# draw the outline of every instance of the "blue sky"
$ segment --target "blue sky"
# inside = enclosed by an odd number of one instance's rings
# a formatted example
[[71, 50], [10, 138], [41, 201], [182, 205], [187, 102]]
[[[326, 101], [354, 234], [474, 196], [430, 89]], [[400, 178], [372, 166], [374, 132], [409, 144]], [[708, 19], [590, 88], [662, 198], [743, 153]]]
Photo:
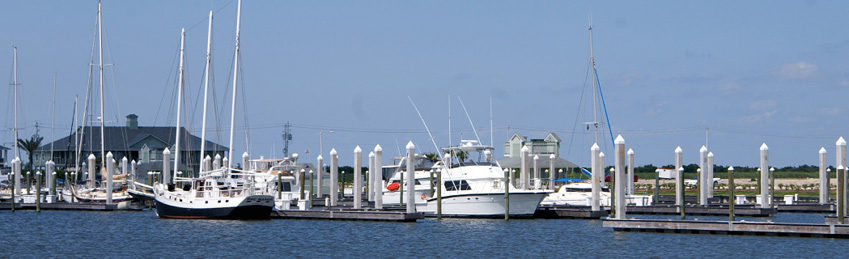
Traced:
[[[489, 143], [489, 99], [493, 101], [494, 140], [499, 157], [505, 140], [515, 131], [534, 139], [555, 131], [562, 139], [562, 156], [581, 165], [588, 165], [592, 134], [581, 123], [591, 121], [588, 70], [589, 58], [588, 26], [592, 21], [596, 62], [613, 133], [622, 134], [628, 147], [636, 151], [636, 164], [671, 165], [676, 145], [684, 149], [685, 163], [696, 163], [708, 129], [709, 147], [720, 165], [757, 165], [760, 143], [769, 145], [771, 165], [816, 164], [818, 148], [825, 146], [833, 163], [835, 140], [847, 133], [845, 98], [849, 84], [849, 35], [847, 31], [849, 2], [839, 1], [446, 1], [245, 1], [242, 16], [242, 76], [247, 104], [240, 98], [238, 128], [249, 128], [250, 149], [254, 156], [281, 156], [283, 123], [291, 122], [294, 136], [289, 149], [312, 162], [319, 151], [319, 131], [335, 130], [324, 136], [324, 152], [337, 147], [342, 164], [350, 164], [356, 144], [368, 150], [380, 143], [391, 157], [411, 139], [425, 153], [434, 149], [407, 97], [414, 99], [440, 147], [448, 144], [448, 108], [451, 95], [452, 145], [475, 136], [456, 97], [462, 97], [485, 145]], [[231, 105], [225, 93], [231, 86], [236, 1], [216, 1], [104, 1], [103, 6], [107, 68], [107, 122], [123, 126], [125, 114], [138, 113], [141, 125], [174, 125], [175, 77], [180, 28], [187, 28], [187, 104], [190, 114], [184, 123], [199, 136], [200, 118], [199, 94], [202, 86], [208, 11], [214, 9], [214, 76], [218, 108]], [[0, 10], [0, 47], [0, 68], [12, 83], [12, 46], [18, 46], [22, 136], [33, 135], [37, 121], [42, 135], [50, 140], [51, 113], [49, 109], [54, 71], [57, 75], [56, 138], [67, 135], [70, 128], [74, 95], [84, 99], [97, 6], [95, 1], [4, 1]], [[5, 97], [2, 144], [11, 141], [11, 97]], [[246, 148], [243, 130], [234, 147], [240, 155]], [[224, 109], [219, 118], [222, 128], [228, 127], [229, 110]], [[213, 136], [213, 140], [227, 145], [227, 133]], [[612, 149], [605, 138], [602, 149]]]

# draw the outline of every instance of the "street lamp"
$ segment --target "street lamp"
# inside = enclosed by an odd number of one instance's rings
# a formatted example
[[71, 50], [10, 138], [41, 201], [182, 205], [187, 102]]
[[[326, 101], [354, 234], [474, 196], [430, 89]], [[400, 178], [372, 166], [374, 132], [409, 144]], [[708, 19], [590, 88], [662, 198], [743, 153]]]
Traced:
[[[328, 133], [331, 134], [336, 132], [334, 131], [330, 130], [332, 131], [320, 131], [320, 154], [323, 155], [323, 135], [324, 133]], [[321, 166], [320, 164], [319, 166]]]

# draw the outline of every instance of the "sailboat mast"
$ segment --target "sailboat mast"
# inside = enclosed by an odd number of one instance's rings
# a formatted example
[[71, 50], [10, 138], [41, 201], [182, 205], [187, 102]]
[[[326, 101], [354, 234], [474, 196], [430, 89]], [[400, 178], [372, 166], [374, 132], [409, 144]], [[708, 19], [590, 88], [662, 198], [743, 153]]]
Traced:
[[236, 30], [235, 47], [234, 62], [233, 91], [231, 111], [230, 133], [229, 148], [228, 160], [230, 164], [234, 163], [233, 156], [233, 147], [235, 123], [236, 96], [237, 92], [238, 74], [239, 54], [240, 48], [240, 26], [241, 4], [241, 0], [239, 0], [237, 6], [237, 17]]
[[100, 131], [101, 135], [101, 156], [102, 168], [105, 168], [106, 163], [112, 161], [106, 161], [105, 152], [105, 127], [104, 106], [103, 108], [104, 100], [104, 86], [103, 81], [104, 77], [103, 70], [102, 31], [102, 11], [101, 7], [102, 3], [98, 2], [98, 37], [99, 59], [99, 67], [100, 89], [100, 115], [101, 127]]
[[590, 26], [589, 29], [590, 51], [591, 67], [593, 71], [593, 75], [591, 75], [592, 79], [593, 87], [593, 122], [592, 122], [594, 129], [594, 143], [598, 143], [598, 117], [597, 113], [598, 109], [597, 101], [598, 95], [597, 83], [594, 76], [595, 70], [595, 65], [593, 49], [593, 41], [592, 26]]
[[[180, 150], [181, 121], [181, 109], [183, 89], [184, 73], [184, 49], [185, 29], [183, 28], [181, 32], [180, 51], [179, 75], [178, 79], [177, 114], [176, 118], [177, 118], [176, 126], [174, 160], [173, 174], [171, 179], [176, 179], [180, 158], [181, 157]], [[167, 171], [162, 173], [168, 173]]]
[[13, 47], [14, 49], [14, 66], [13, 71], [14, 101], [14, 141], [12, 142], [14, 146], [14, 156], [17, 158], [19, 155], [19, 150], [17, 142], [18, 140], [18, 125], [17, 114], [18, 116], [17, 107], [18, 107], [17, 102], [18, 98], [17, 75], [17, 47]]
[[[58, 73], [54, 72], [53, 88], [52, 101], [52, 111], [51, 120], [52, 118], [51, 127], [51, 138], [55, 140], [55, 100], [56, 84], [56, 80], [57, 74]], [[54, 150], [54, 142], [51, 142], [50, 153], [50, 161], [53, 161], [54, 157], [53, 158]]]
[[206, 136], [206, 128], [205, 130], [207, 115], [207, 111], [208, 91], [210, 75], [211, 59], [211, 39], [213, 16], [213, 12], [214, 11], [210, 10], [209, 15], [208, 38], [205, 73], [204, 94], [203, 113], [201, 130], [202, 128], [200, 149], [199, 164], [199, 169], [202, 168], [204, 159]]

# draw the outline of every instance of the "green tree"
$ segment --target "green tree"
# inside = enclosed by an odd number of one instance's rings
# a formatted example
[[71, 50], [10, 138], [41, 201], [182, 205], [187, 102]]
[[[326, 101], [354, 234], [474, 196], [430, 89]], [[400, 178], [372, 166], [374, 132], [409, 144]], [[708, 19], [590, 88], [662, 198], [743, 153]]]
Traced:
[[34, 172], [34, 166], [33, 162], [34, 154], [35, 150], [40, 146], [44, 138], [36, 134], [29, 139], [28, 140], [20, 139], [17, 140], [18, 147], [22, 149], [27, 153], [29, 161], [28, 167]]
[[438, 153], [432, 152], [427, 152], [429, 153], [424, 153], [424, 156], [428, 158], [431, 162], [436, 162], [439, 160], [440, 156]]

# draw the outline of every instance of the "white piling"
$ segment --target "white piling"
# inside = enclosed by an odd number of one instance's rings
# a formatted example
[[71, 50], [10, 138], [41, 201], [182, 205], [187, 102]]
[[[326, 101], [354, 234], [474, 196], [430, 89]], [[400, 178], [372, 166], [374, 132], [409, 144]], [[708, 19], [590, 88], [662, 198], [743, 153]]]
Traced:
[[[684, 186], [680, 183], [684, 180], [678, 178], [684, 177], [679, 173], [675, 173], [676, 185], [676, 205], [680, 205], [684, 204], [683, 200], [684, 194]], [[676, 172], [683, 167], [683, 151], [679, 145], [675, 150], [675, 168]]]
[[220, 155], [221, 154], [216, 154], [216, 155], [213, 162], [213, 169], [220, 169], [222, 166], [222, 159]]
[[[836, 166], [841, 166], [847, 169], [847, 144], [843, 137], [840, 137], [836, 143], [836, 156], [837, 154]], [[843, 202], [843, 208], [845, 209], [847, 204], [846, 203], [846, 197], [844, 193]], [[843, 177], [843, 186], [847, 186], [847, 177]]]
[[128, 170], [129, 165], [129, 161], [125, 155], [121, 160], [121, 174], [125, 174], [126, 176], [125, 181], [133, 178], [132, 177], [132, 176]]
[[382, 172], [382, 148], [378, 143], [374, 149], [375, 156], [374, 165], [375, 176], [373, 180], [374, 185], [375, 205], [375, 209], [383, 209], [382, 196], [383, 198], [383, 191], [384, 185], [383, 187]]
[[699, 151], [700, 157], [699, 163], [699, 167], [701, 172], [698, 177], [699, 195], [699, 203], [703, 206], [707, 205], [707, 191], [708, 181], [706, 177], [708, 176], [707, 170], [707, 155], [708, 151], [706, 146], [702, 146]]
[[714, 176], [714, 154], [711, 152], [709, 152], [707, 158], [707, 195], [708, 198], [713, 198], [714, 194], [714, 180], [713, 182]]
[[22, 169], [21, 164], [21, 160], [19, 157], [15, 157], [12, 162], [14, 177], [14, 194], [19, 197], [20, 197], [21, 193], [21, 178], [22, 174], [21, 171]]
[[212, 158], [208, 155], [204, 158], [203, 163], [204, 168], [200, 170], [203, 172], [214, 170], [213, 169]]
[[163, 159], [162, 166], [163, 168], [161, 173], [162, 175], [162, 181], [166, 186], [171, 184], [171, 180], [170, 159], [171, 151], [167, 148], [166, 147], [163, 151]]
[[228, 157], [224, 157], [222, 160], [222, 168], [231, 168], [230, 166], [230, 162]]
[[46, 187], [48, 187], [49, 191], [49, 195], [55, 195], [54, 188], [52, 188], [55, 181], [54, 177], [55, 175], [55, 163], [51, 160], [50, 160], [45, 163], [45, 179]]
[[93, 154], [89, 154], [91, 155], [87, 157], [88, 161], [88, 176], [89, 180], [88, 184], [88, 188], [93, 189], [95, 186], [95, 179], [96, 181], [95, 174], [95, 164], [96, 158]]
[[592, 190], [591, 197], [591, 207], [592, 211], [600, 211], [600, 206], [599, 202], [600, 200], [600, 182], [601, 174], [603, 174], [599, 161], [600, 153], [600, 149], [598, 145], [594, 144], [591, 148], [591, 186]]
[[135, 187], [135, 183], [138, 181], [136, 171], [136, 166], [137, 162], [134, 160], [133, 159], [130, 163], [130, 168], [132, 179], [132, 187], [136, 188]]
[[374, 201], [375, 191], [376, 187], [378, 190], [379, 188], [376, 184], [375, 186], [376, 181], [374, 181], [374, 180], [376, 176], [376, 172], [374, 164], [375, 156], [374, 152], [373, 151], [369, 153], [368, 158], [368, 187], [367, 191], [368, 195], [368, 201], [372, 202]]
[[530, 188], [530, 178], [528, 164], [529, 153], [529, 149], [525, 144], [521, 150], [521, 175], [520, 173], [521, 188], [526, 190]]
[[549, 159], [549, 182], [548, 189], [554, 189], [555, 173], [555, 158], [556, 158], [554, 154], [550, 154]]
[[491, 151], [487, 149], [487, 150], [484, 151], [485, 161], [489, 163], [492, 163], [493, 160], [493, 156]]
[[337, 152], [334, 147], [330, 152], [330, 206], [336, 206], [339, 198], [339, 190], [338, 167], [338, 156]]
[[115, 168], [113, 161], [113, 154], [110, 152], [106, 153], [107, 169], [105, 173], [106, 183], [105, 191], [106, 193], [106, 204], [108, 205], [112, 204], [113, 177], [114, 172]]
[[820, 194], [819, 196], [820, 204], [827, 204], [828, 202], [830, 189], [828, 172], [826, 171], [827, 167], [827, 153], [826, 148], [822, 147], [819, 151], [819, 172]]
[[624, 138], [620, 135], [614, 140], [615, 148], [615, 173], [614, 177], [615, 199], [615, 219], [624, 219], [626, 211], [625, 194], [625, 186], [627, 185], [628, 181], [624, 179], [626, 170], [625, 165], [625, 159], [626, 155]]
[[362, 209], [362, 174], [361, 170], [362, 166], [362, 150], [358, 145], [354, 150], [354, 176], [352, 190], [353, 195], [354, 199], [354, 209]]
[[629, 148], [627, 155], [628, 159], [627, 160], [628, 167], [627, 176], [626, 174], [627, 181], [626, 194], [629, 195], [634, 195], [635, 188], [634, 177], [635, 179], [634, 165], [635, 161], [634, 160], [634, 156], [635, 154], [633, 150]]
[[324, 170], [323, 157], [320, 153], [317, 157], [317, 163], [318, 171], [316, 175], [316, 197], [320, 199], [321, 198], [323, 197], [323, 181], [322, 177]]
[[539, 159], [540, 159], [538, 155], [534, 155], [533, 159], [534, 171], [534, 183], [533, 185], [535, 190], [539, 190], [541, 187], [541, 176], [540, 172]]
[[[245, 151], [242, 155], [242, 170], [247, 171], [248, 171], [252, 169], [249, 161], [250, 159], [249, 153]], [[175, 171], [177, 170], [175, 167]]]
[[761, 204], [761, 208], [769, 208], [772, 202], [769, 196], [769, 180], [768, 151], [768, 147], [764, 142], [760, 148], [760, 172], [761, 184], [760, 188]]
[[407, 156], [407, 168], [406, 172], [407, 180], [406, 178], [407, 188], [407, 196], [406, 213], [416, 213], [416, 209], [415, 205], [416, 201], [415, 178], [415, 167], [416, 161], [415, 150], [415, 146], [411, 140], [406, 146]]

